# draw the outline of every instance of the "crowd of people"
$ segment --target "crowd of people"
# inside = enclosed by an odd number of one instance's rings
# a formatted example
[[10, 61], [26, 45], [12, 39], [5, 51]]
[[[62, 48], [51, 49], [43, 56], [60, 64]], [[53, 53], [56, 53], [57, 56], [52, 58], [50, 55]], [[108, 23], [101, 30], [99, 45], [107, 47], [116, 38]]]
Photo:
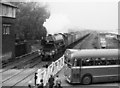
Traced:
[[61, 81], [58, 75], [54, 78], [52, 75], [51, 75], [48, 81], [49, 88], [62, 88], [61, 83]]
[[[48, 78], [47, 88], [58, 88], [62, 88], [61, 83], [62, 83], [60, 77], [59, 79], [59, 75], [53, 76], [54, 75], [50, 75], [49, 80]], [[40, 84], [37, 84], [36, 80], [37, 82], [37, 73], [35, 73], [34, 78], [35, 82], [34, 80], [35, 88], [38, 88], [46, 88], [46, 86], [44, 86], [43, 79], [40, 80]], [[34, 88], [34, 87], [31, 86], [31, 83], [33, 82], [29, 81], [28, 86], [28, 88]], [[45, 65], [43, 65], [44, 68], [48, 68], [48, 63]]]
[[[47, 88], [62, 88], [61, 84], [61, 80], [57, 74], [55, 77], [52, 75], [50, 75], [50, 79], [49, 77], [48, 82], [47, 86], [49, 86]], [[44, 85], [43, 80], [42, 78], [40, 81], [40, 84], [35, 84], [35, 88], [46, 88]], [[32, 88], [30, 84], [27, 86], [30, 88]], [[35, 78], [36, 78], [36, 77], [35, 76]], [[36, 83], [36, 82], [35, 81], [35, 83]]]

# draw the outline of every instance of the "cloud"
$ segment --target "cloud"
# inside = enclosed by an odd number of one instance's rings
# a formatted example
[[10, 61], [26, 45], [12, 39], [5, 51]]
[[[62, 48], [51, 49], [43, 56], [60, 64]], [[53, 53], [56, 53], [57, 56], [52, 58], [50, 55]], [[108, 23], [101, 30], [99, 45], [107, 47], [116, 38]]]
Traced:
[[46, 20], [46, 22], [44, 24], [45, 28], [46, 27], [48, 34], [61, 33], [59, 32], [63, 33], [68, 32], [69, 27], [70, 25], [70, 21], [67, 15], [59, 13], [54, 13], [56, 14], [51, 14], [50, 18]]

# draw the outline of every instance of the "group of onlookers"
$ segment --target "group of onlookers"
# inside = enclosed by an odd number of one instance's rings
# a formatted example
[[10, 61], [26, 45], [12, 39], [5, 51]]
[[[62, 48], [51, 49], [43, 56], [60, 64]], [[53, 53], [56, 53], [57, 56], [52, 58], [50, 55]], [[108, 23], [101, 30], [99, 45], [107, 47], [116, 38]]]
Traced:
[[[55, 77], [52, 75], [50, 75], [50, 78], [48, 80], [48, 84], [49, 88], [62, 88], [61, 83], [61, 81], [58, 75]], [[40, 84], [36, 84], [35, 87], [36, 88], [44, 88], [43, 79], [41, 79], [40, 82]], [[31, 88], [31, 85], [28, 85], [29, 88]], [[45, 88], [46, 88], [46, 87], [45, 86]]]
[[54, 78], [52, 75], [51, 75], [48, 81], [49, 88], [62, 88], [61, 83], [61, 81], [58, 75]]

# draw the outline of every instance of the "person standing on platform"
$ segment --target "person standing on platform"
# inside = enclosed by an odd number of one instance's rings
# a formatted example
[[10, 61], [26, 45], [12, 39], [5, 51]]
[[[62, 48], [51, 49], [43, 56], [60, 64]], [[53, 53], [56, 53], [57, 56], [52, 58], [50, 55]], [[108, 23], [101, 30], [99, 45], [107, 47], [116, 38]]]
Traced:
[[53, 88], [64, 88], [60, 85], [62, 84], [58, 84], [58, 85]]
[[44, 88], [43, 85], [44, 87], [43, 80], [42, 78], [40, 81], [40, 85], [39, 83], [38, 88]]
[[32, 88], [32, 84], [31, 86], [32, 82], [33, 81], [29, 81], [28, 84], [28, 88]]
[[61, 81], [58, 75], [57, 75], [55, 79], [55, 86], [57, 86], [61, 85]]
[[36, 85], [37, 77], [37, 73], [36, 72], [34, 78], [35, 82], [34, 80], [35, 83], [35, 87]]
[[48, 78], [49, 88], [53, 88], [54, 84], [54, 79], [53, 75], [50, 75], [50, 76], [49, 80]]

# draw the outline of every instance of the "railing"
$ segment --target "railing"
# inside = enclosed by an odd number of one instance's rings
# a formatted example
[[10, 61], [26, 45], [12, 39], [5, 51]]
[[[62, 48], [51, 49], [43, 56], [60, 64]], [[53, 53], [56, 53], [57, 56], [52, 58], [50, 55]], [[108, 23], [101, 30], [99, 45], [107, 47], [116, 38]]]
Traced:
[[39, 84], [41, 79], [43, 79], [44, 86], [46, 86], [47, 83], [50, 76], [51, 75], [55, 76], [53, 75], [55, 75], [63, 68], [64, 64], [64, 56], [63, 56], [54, 62], [51, 62], [53, 63], [49, 65], [48, 68], [46, 68], [38, 69], [37, 73], [37, 77], [36, 84]]

